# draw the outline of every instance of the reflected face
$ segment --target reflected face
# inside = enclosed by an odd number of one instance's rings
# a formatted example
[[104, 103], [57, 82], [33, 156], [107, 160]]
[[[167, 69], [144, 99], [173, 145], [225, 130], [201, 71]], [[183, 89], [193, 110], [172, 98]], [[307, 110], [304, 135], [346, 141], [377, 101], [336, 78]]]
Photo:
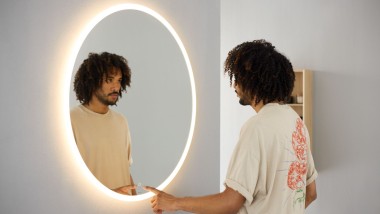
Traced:
[[240, 99], [239, 98], [239, 103], [244, 106], [249, 105], [251, 105], [251, 102], [249, 98], [246, 94], [244, 94], [242, 90], [236, 82], [234, 82], [233, 87], [234, 85], [235, 92]]
[[101, 87], [97, 89], [94, 93], [93, 99], [97, 99], [102, 104], [107, 106], [111, 105], [115, 105], [117, 103], [119, 96], [119, 92], [121, 87], [122, 75], [120, 69], [118, 69], [114, 68], [114, 70], [104, 77], [102, 83]]

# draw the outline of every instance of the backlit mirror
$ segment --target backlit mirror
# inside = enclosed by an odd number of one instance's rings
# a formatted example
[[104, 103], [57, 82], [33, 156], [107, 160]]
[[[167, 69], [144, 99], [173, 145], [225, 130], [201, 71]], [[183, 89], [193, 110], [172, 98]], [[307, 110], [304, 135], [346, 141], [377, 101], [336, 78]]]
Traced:
[[[70, 108], [79, 104], [73, 91], [73, 79], [79, 66], [90, 52], [100, 53], [105, 51], [123, 56], [127, 59], [132, 74], [131, 86], [118, 102], [116, 106], [110, 107], [114, 110], [124, 114], [128, 121], [132, 142], [132, 151], [133, 163], [131, 167], [131, 173], [135, 184], [149, 185], [162, 189], [171, 181], [180, 168], [190, 146], [195, 122], [195, 89], [191, 67], [188, 57], [181, 41], [171, 26], [159, 15], [150, 9], [140, 6], [125, 4], [114, 8], [103, 13], [103, 17], [87, 34], [77, 54], [70, 83]], [[141, 189], [137, 189], [138, 196], [125, 196], [146, 198], [152, 196]]]

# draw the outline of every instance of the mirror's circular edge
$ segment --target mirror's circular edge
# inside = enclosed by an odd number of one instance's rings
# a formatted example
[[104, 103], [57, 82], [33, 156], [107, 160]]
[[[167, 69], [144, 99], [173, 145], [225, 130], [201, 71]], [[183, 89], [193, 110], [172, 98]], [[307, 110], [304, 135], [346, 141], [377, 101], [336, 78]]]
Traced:
[[[135, 10], [140, 11], [152, 16], [163, 24], [171, 34], [173, 36], [181, 50], [183, 56], [185, 60], [190, 80], [192, 103], [191, 122], [186, 144], [180, 159], [172, 173], [156, 188], [162, 190], [173, 180], [182, 166], [190, 148], [194, 133], [196, 114], [196, 93], [195, 84], [192, 67], [188, 55], [184, 46], [178, 35], [174, 29], [163, 17], [153, 10], [144, 6], [137, 4], [132, 4], [129, 3], [125, 4], [121, 4], [113, 6], [97, 14], [86, 26], [81, 32], [77, 39], [73, 49], [70, 54], [68, 62], [68, 73], [66, 82], [70, 85], [71, 76], [78, 53], [84, 41], [93, 28], [102, 20], [113, 13], [124, 10]], [[85, 175], [96, 187], [107, 195], [113, 198], [124, 201], [137, 201], [144, 200], [153, 196], [153, 193], [149, 192], [139, 195], [131, 196], [119, 194], [107, 188], [99, 181], [95, 178], [84, 162], [76, 146], [76, 143], [72, 131], [69, 115], [66, 120], [67, 133], [70, 135], [69, 140], [72, 153], [74, 156], [75, 160]], [[64, 96], [68, 104], [69, 96], [68, 91], [66, 96]]]

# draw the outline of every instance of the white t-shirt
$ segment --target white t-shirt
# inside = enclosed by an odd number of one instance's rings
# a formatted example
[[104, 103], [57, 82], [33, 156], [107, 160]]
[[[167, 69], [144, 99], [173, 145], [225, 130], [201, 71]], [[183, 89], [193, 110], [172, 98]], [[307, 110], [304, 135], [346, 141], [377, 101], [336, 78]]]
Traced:
[[80, 105], [71, 109], [71, 121], [76, 143], [83, 159], [89, 169], [93, 174], [102, 184], [111, 189], [112, 189], [131, 184], [130, 175], [130, 164], [132, 164], [131, 151], [131, 140], [127, 120], [123, 115], [110, 109], [106, 114], [100, 114], [92, 111], [81, 105]]
[[225, 185], [237, 191], [246, 198], [245, 203], [238, 213], [260, 214], [264, 213], [269, 214], [297, 214], [305, 212], [304, 204], [305, 206], [306, 186], [316, 179], [317, 175], [310, 149], [310, 141], [309, 134], [306, 127], [295, 111], [287, 105], [282, 105], [275, 103], [271, 103], [265, 105], [257, 114], [249, 119], [242, 127], [239, 140], [234, 150], [227, 173]]

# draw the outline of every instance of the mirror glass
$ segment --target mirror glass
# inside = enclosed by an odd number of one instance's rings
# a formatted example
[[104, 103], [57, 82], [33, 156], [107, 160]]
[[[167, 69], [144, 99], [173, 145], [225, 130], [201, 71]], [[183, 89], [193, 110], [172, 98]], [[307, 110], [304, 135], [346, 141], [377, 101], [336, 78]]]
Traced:
[[[118, 102], [116, 106], [110, 107], [117, 111], [123, 113], [128, 121], [132, 142], [132, 151], [133, 163], [131, 167], [131, 172], [134, 182], [156, 187], [160, 186], [173, 172], [186, 149], [187, 144], [191, 139], [194, 114], [194, 87], [192, 73], [188, 68], [184, 54], [175, 38], [165, 25], [155, 17], [143, 11], [126, 9], [114, 12], [101, 20], [88, 34], [79, 50], [74, 66], [70, 86], [70, 108], [79, 104], [73, 91], [73, 82], [75, 74], [80, 65], [90, 52], [100, 53], [104, 51], [124, 56], [127, 60], [132, 73], [131, 86]], [[137, 190], [138, 195], [145, 191]]]

